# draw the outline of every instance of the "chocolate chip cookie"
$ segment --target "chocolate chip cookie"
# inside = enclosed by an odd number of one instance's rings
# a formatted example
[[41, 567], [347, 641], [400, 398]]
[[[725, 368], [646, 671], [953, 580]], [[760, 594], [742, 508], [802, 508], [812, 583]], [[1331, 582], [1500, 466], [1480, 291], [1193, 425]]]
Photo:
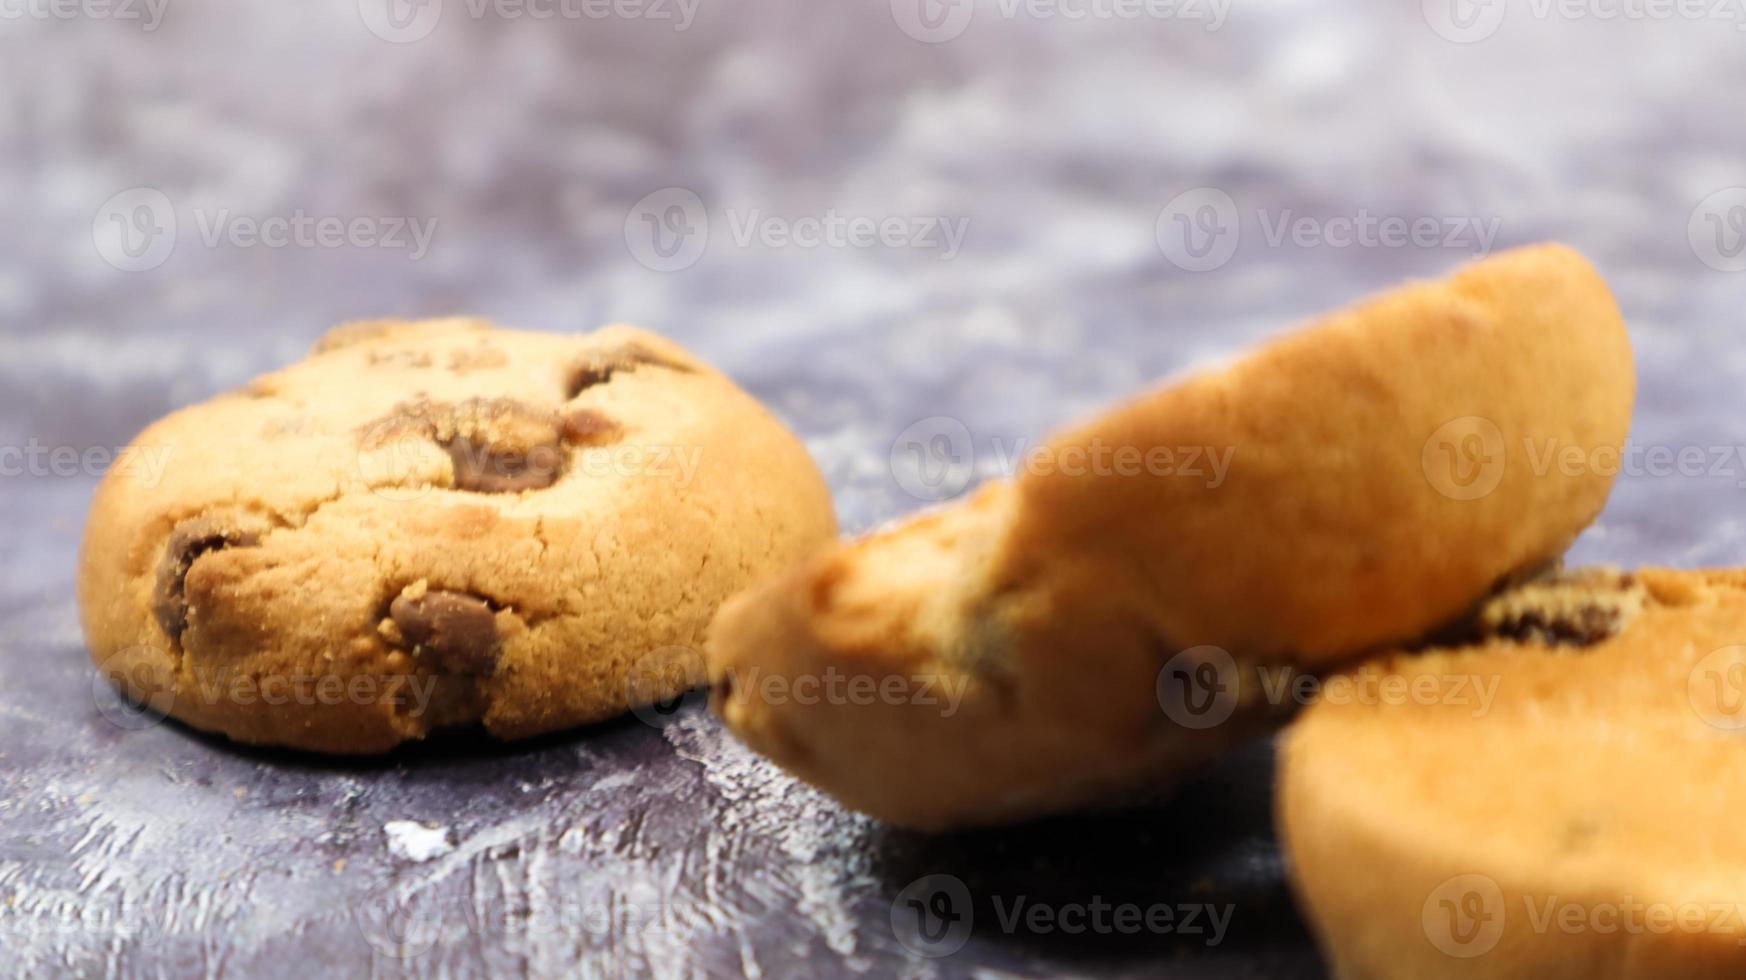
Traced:
[[346, 753], [375, 753], [443, 726], [479, 723], [499, 738], [519, 738], [608, 718], [702, 681], [701, 632], [724, 597], [830, 541], [836, 531], [827, 489], [803, 447], [779, 422], [729, 380], [666, 339], [621, 325], [574, 337], [502, 330], [476, 320], [353, 323], [329, 333], [309, 359], [157, 422], [135, 440], [167, 462], [161, 474], [119, 469], [105, 477], [92, 506], [81, 556], [79, 595], [85, 634], [95, 662], [131, 695], [197, 727], [247, 742]]
[[1293, 886], [1336, 977], [1738, 978], [1746, 969], [1746, 843], [1739, 826], [1746, 793], [1746, 571], [1683, 572], [1647, 570], [1566, 576], [1516, 589], [1487, 605], [1476, 633], [1465, 644], [1377, 656], [1347, 676], [1374, 678], [1375, 698], [1319, 698], [1281, 739], [1276, 808]]
[[[1384, 645], [1410, 641], [1460, 616], [1501, 581], [1560, 555], [1606, 502], [1613, 468], [1547, 465], [1548, 458], [1601, 460], [1625, 440], [1634, 396], [1632, 354], [1620, 313], [1599, 273], [1569, 248], [1540, 245], [1470, 264], [1445, 281], [1410, 285], [1330, 315], [1227, 366], [1157, 389], [1048, 441], [1014, 477], [985, 485], [966, 502], [921, 516], [816, 557], [725, 605], [711, 629], [709, 651], [718, 711], [745, 742], [856, 809], [923, 829], [994, 823], [1155, 790], [1275, 717], [1255, 670], [1316, 671]], [[1094, 465], [1194, 450], [1229, 461], [1218, 480], [1188, 471]], [[834, 680], [842, 696], [797, 697]]]

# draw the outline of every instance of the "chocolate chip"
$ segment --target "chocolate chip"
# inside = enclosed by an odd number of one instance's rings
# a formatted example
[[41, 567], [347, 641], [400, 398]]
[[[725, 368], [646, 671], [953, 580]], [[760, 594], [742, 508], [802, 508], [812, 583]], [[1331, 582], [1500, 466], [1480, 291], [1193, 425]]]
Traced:
[[562, 452], [555, 446], [537, 446], [527, 451], [513, 452], [495, 452], [491, 446], [465, 439], [457, 439], [446, 446], [452, 461], [456, 489], [484, 493], [509, 493], [547, 488], [557, 480], [562, 468]]
[[366, 450], [375, 450], [398, 439], [429, 439], [450, 454], [455, 488], [469, 492], [508, 493], [547, 488], [557, 481], [565, 466], [564, 422], [554, 410], [538, 408], [513, 399], [472, 399], [457, 403], [420, 400], [398, 405], [390, 414], [358, 429], [359, 443]]
[[398, 439], [427, 439], [449, 452], [455, 489], [483, 493], [511, 493], [551, 487], [561, 476], [568, 460], [567, 445], [600, 446], [614, 441], [624, 432], [617, 422], [595, 408], [575, 407], [563, 412], [543, 409], [512, 399], [493, 398], [450, 403], [422, 399], [396, 406], [390, 414], [358, 429], [359, 444], [366, 450], [376, 450]]
[[473, 399], [451, 406], [438, 434], [453, 461], [456, 488], [482, 493], [504, 493], [545, 488], [555, 483], [565, 463], [557, 414], [511, 399]]
[[1643, 606], [1646, 591], [1634, 578], [1602, 568], [1546, 574], [1489, 599], [1478, 616], [1479, 640], [1494, 638], [1548, 646], [1590, 647], [1616, 635]]
[[1550, 646], [1566, 645], [1580, 647], [1591, 646], [1618, 633], [1624, 612], [1617, 607], [1607, 607], [1597, 604], [1558, 610], [1528, 610], [1517, 615], [1499, 620], [1492, 628], [1493, 633], [1502, 638]]
[[563, 438], [568, 443], [586, 445], [601, 445], [621, 433], [621, 428], [613, 419], [596, 410], [584, 407], [570, 410], [563, 416]]
[[692, 370], [690, 366], [655, 352], [640, 344], [632, 342], [616, 347], [586, 352], [573, 366], [566, 389], [566, 397], [572, 399], [589, 387], [607, 382], [618, 372], [635, 370], [639, 366], [652, 366], [688, 373]]
[[468, 594], [444, 590], [427, 590], [417, 594], [410, 590], [393, 599], [388, 615], [418, 653], [434, 656], [443, 669], [452, 673], [488, 676], [494, 671], [500, 652], [494, 612], [485, 600]]
[[157, 568], [152, 607], [154, 616], [166, 634], [178, 644], [188, 625], [189, 606], [185, 592], [186, 578], [194, 562], [203, 555], [227, 547], [256, 545], [260, 537], [257, 529], [240, 527], [235, 521], [215, 516], [200, 516], [183, 521], [172, 530]]

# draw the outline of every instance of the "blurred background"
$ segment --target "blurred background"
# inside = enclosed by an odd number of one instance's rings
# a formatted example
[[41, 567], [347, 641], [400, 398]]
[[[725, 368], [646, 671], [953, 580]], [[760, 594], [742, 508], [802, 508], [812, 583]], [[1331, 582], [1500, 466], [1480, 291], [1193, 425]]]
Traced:
[[[1627, 0], [1573, 6], [1457, 0], [1398, 3], [1264, 0], [844, 0], [799, 4], [741, 0], [332, 0], [266, 5], [180, 0], [0, 0], [0, 218], [12, 232], [0, 279], [6, 442], [121, 445], [148, 419], [299, 356], [328, 325], [351, 318], [476, 313], [528, 328], [574, 331], [625, 319], [676, 335], [753, 388], [803, 431], [835, 481], [852, 528], [914, 505], [886, 470], [886, 449], [909, 422], [940, 415], [963, 420], [976, 443], [1031, 435], [1162, 375], [1222, 355], [1296, 319], [1409, 275], [1434, 275], [1480, 252], [1551, 237], [1571, 242], [1604, 267], [1626, 308], [1645, 367], [1643, 440], [1726, 443], [1740, 376], [1738, 240], [1746, 228], [1746, 176], [1746, 7], [1697, 3], [1702, 16], [1630, 16]], [[1225, 195], [1238, 219], [1210, 265], [1162, 246], [1200, 211], [1199, 187]], [[1675, 561], [1723, 561], [1713, 538], [1662, 522], [1639, 554]], [[1419, 223], [1424, 234], [1383, 242], [1382, 219]], [[1626, 502], [1679, 490], [1625, 486]], [[1701, 491], [1728, 497], [1746, 472]]]
[[[196, 911], [155, 923], [154, 962], [292, 970], [286, 952], [395, 973], [484, 965], [668, 972], [1149, 973], [1174, 947], [1117, 957], [974, 942], [960, 958], [920, 959], [893, 938], [886, 907], [914, 870], [995, 865], [1026, 878], [1030, 853], [1083, 865], [1084, 826], [941, 851], [878, 833], [746, 759], [698, 712], [658, 737], [636, 728], [468, 768], [474, 810], [458, 815], [440, 804], [456, 775], [427, 760], [372, 774], [268, 764], [169, 730], [97, 733], [71, 598], [73, 547], [102, 458], [153, 418], [299, 357], [324, 329], [348, 318], [476, 313], [519, 327], [571, 332], [627, 320], [671, 334], [739, 380], [802, 433], [832, 483], [846, 530], [859, 530], [954, 493], [1000, 468], [1018, 442], [1166, 375], [1209, 363], [1322, 308], [1516, 244], [1559, 238], [1595, 259], [1617, 290], [1640, 358], [1639, 419], [1612, 506], [1576, 549], [1579, 560], [1691, 566], [1745, 561], [1746, 413], [1746, 3], [1501, 0], [415, 0], [0, 0], [0, 439], [6, 538], [0, 647], [17, 682], [0, 699], [0, 814], [13, 850], [0, 857], [0, 941], [40, 967], [116, 964], [156, 877]], [[630, 772], [652, 787], [642, 804], [779, 841], [773, 853], [737, 841], [711, 859], [773, 876], [754, 901], [700, 913], [706, 934], [591, 945], [475, 926], [474, 941], [408, 960], [342, 944], [346, 903], [388, 881], [414, 895], [421, 880], [378, 853], [381, 873], [341, 885], [295, 870], [274, 916], [247, 911], [270, 882], [235, 885], [229, 874], [298, 860], [343, 799], [363, 808], [369, 848], [396, 815], [442, 820], [471, 852], [472, 889], [483, 888], [492, 847], [514, 845], [574, 871], [684, 891], [713, 873], [680, 859], [697, 827], [669, 821], [670, 852], [554, 849], [576, 814], [578, 785]], [[1267, 838], [1264, 753], [1212, 781], [1151, 825], [1178, 842], [1154, 861], [1105, 844], [1109, 873], [1188, 883], [1215, 874], [1258, 881], [1205, 973], [1316, 974]], [[238, 937], [227, 961], [201, 937], [220, 925]], [[894, 852], [906, 871], [888, 883], [867, 869]], [[556, 787], [536, 806], [515, 794], [545, 778]], [[151, 813], [178, 813], [185, 834], [154, 824]]]

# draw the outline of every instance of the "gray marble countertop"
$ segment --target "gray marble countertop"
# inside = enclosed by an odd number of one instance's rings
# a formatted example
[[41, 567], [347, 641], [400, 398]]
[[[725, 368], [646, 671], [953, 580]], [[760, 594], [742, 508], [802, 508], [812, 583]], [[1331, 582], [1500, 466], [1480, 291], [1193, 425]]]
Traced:
[[[1740, 503], [1746, 483], [1746, 128], [1746, 16], [1600, 17], [1613, 5], [1535, 7], [1301, 0], [700, 3], [696, 0], [324, 0], [272, 5], [188, 0], [0, 4], [0, 568], [0, 946], [19, 975], [579, 974], [586, 976], [1321, 976], [1269, 831], [1271, 747], [1257, 743], [1156, 808], [941, 839], [901, 833], [848, 813], [745, 752], [694, 702], [654, 726], [633, 719], [514, 747], [459, 735], [371, 764], [245, 750], [131, 713], [92, 679], [72, 603], [73, 553], [102, 458], [154, 417], [298, 357], [329, 324], [354, 317], [474, 312], [522, 327], [571, 331], [623, 319], [670, 333], [742, 381], [803, 435], [832, 483], [845, 528], [860, 531], [997, 472], [1021, 441], [1161, 377], [1213, 361], [1319, 309], [1506, 245], [1557, 237], [1584, 250], [1608, 273], [1631, 325], [1642, 377], [1636, 427], [1612, 504], [1572, 555], [1582, 561], [1689, 566], [1746, 562]], [[1192, 928], [1100, 935], [1002, 925], [1017, 899], [1058, 910], [1100, 902], [1213, 910]], [[929, 874], [963, 881], [976, 912], [961, 950], [923, 957], [893, 904]], [[950, 426], [951, 466], [922, 483], [891, 452], [913, 426]]]

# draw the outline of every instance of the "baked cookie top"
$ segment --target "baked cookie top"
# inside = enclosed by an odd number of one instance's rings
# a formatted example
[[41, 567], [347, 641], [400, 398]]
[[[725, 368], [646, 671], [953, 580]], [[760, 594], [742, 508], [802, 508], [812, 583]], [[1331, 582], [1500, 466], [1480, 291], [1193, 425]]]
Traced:
[[[750, 745], [856, 808], [899, 823], [929, 828], [994, 823], [1102, 802], [1160, 785], [1254, 731], [1264, 720], [1249, 683], [1217, 724], [1190, 723], [1163, 709], [1178, 668], [1234, 690], [1240, 668], [1325, 669], [1387, 645], [1412, 641], [1457, 617], [1508, 577], [1558, 557], [1604, 506], [1616, 472], [1603, 465], [1547, 466], [1547, 453], [1604, 461], [1626, 438], [1635, 390], [1629, 337], [1601, 275], [1572, 249], [1545, 244], [1467, 264], [1443, 280], [1411, 283], [1322, 317], [1221, 367], [1167, 383], [1050, 437], [1011, 478], [993, 481], [966, 499], [847, 543], [725, 604], [710, 633], [711, 676], [736, 689], [716, 699], [729, 726]], [[754, 675], [799, 678], [825, 674], [883, 682], [919, 695], [871, 704], [765, 699], [739, 682]], [[1147, 461], [1192, 449], [1224, 460], [1222, 470], [1155, 467]], [[959, 690], [955, 701], [920, 700], [922, 690]]]
[[[608, 716], [627, 707], [624, 672], [639, 654], [662, 644], [697, 644], [714, 605], [757, 575], [792, 560], [835, 533], [827, 492], [805, 451], [778, 421], [720, 374], [661, 336], [621, 325], [574, 337], [498, 329], [478, 320], [351, 323], [328, 334], [308, 359], [147, 427], [133, 445], [162, 469], [120, 468], [106, 477], [92, 506], [79, 588], [87, 636], [100, 663], [115, 656], [148, 687], [177, 691], [177, 716], [248, 739], [364, 751], [477, 715], [498, 734], [514, 736]], [[425, 716], [347, 705], [268, 712], [189, 693], [196, 681], [331, 674], [379, 677], [434, 674], [446, 679]]]
[[1631, 573], [1597, 570], [1533, 581], [1488, 602], [1464, 644], [1386, 654], [1322, 683], [1323, 694], [1288, 730], [1281, 743], [1278, 810], [1295, 888], [1337, 972], [1351, 976], [1737, 976], [1746, 964], [1746, 840], [1737, 830], [1746, 790], [1746, 570], [1687, 572], [1652, 569]]

